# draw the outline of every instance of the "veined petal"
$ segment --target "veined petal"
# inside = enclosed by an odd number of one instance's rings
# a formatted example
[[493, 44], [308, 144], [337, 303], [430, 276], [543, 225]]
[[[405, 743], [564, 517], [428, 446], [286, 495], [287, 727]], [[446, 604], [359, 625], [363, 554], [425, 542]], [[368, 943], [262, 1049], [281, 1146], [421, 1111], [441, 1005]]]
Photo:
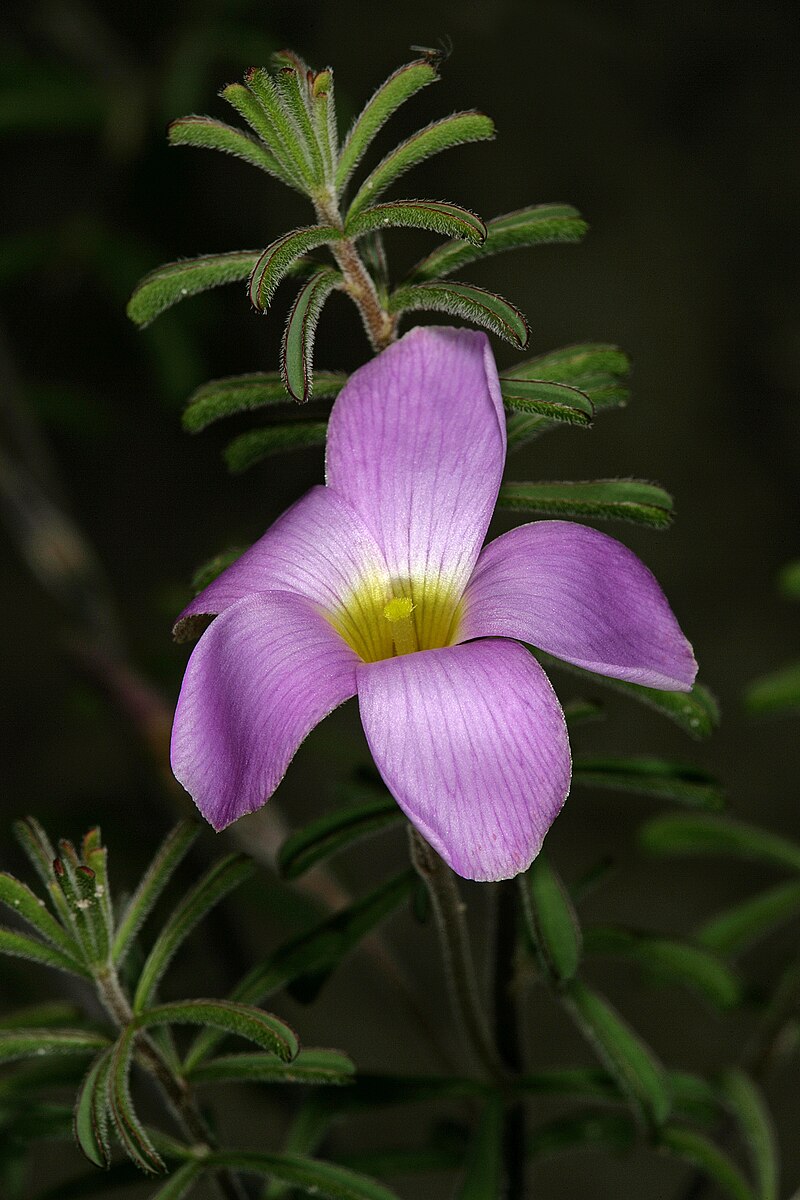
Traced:
[[181, 614], [175, 627], [176, 636], [191, 636], [193, 622], [188, 618], [221, 613], [245, 596], [267, 591], [284, 591], [303, 596], [319, 605], [336, 623], [343, 632], [362, 637], [370, 635], [374, 622], [359, 619], [359, 603], [366, 604], [376, 588], [381, 594], [374, 603], [385, 602], [387, 571], [380, 549], [363, 521], [347, 502], [327, 488], [319, 486], [311, 490], [283, 514], [258, 541], [194, 599]]
[[218, 830], [262, 806], [278, 785], [300, 743], [322, 718], [355, 693], [357, 656], [307, 599], [287, 593], [267, 592], [241, 599], [226, 609], [202, 636], [189, 661], [175, 715], [172, 738], [171, 758], [174, 774], [193, 798], [203, 816]]
[[689, 643], [683, 634], [656, 579], [634, 553], [614, 538], [589, 527], [566, 521], [543, 521], [514, 528], [484, 549], [464, 595], [458, 641], [491, 636], [518, 638], [576, 665], [604, 675], [660, 689], [690, 690], [698, 669]]
[[417, 327], [353, 374], [335, 402], [329, 424], [326, 467], [328, 485], [354, 507], [379, 541], [393, 579], [410, 589], [425, 624], [419, 635], [423, 645], [433, 642], [431, 628], [442, 619], [440, 611], [458, 599], [474, 566], [494, 508], [505, 459], [505, 422], [496, 368], [485, 334], [469, 330]]
[[563, 713], [546, 676], [534, 658], [519, 645], [501, 640], [486, 640], [416, 653], [357, 667], [357, 684], [362, 721], [376, 767], [406, 815], [451, 867], [464, 878], [496, 881], [524, 871], [538, 853], [545, 835], [568, 794], [571, 770], [570, 753]]

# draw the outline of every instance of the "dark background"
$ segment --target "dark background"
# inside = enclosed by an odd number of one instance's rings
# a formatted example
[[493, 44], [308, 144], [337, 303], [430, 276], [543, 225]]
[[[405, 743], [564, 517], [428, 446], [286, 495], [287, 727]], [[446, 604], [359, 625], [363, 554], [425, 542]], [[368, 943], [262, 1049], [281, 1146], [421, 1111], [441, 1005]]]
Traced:
[[[210, 377], [275, 367], [286, 295], [267, 319], [255, 315], [236, 287], [191, 300], [140, 334], [124, 318], [124, 301], [141, 273], [167, 259], [264, 244], [311, 214], [304, 201], [235, 159], [165, 146], [166, 120], [192, 110], [230, 119], [216, 90], [286, 43], [316, 66], [334, 65], [342, 125], [415, 44], [454, 43], [442, 80], [399, 112], [372, 155], [417, 126], [458, 107], [481, 107], [497, 120], [498, 140], [435, 157], [400, 185], [400, 193], [451, 199], [488, 216], [534, 202], [567, 201], [578, 206], [592, 227], [584, 245], [523, 251], [477, 266], [468, 276], [507, 295], [529, 315], [532, 353], [579, 340], [616, 341], [634, 358], [633, 402], [585, 431], [551, 433], [510, 460], [509, 477], [551, 479], [632, 476], [659, 481], [675, 495], [679, 519], [668, 534], [611, 526], [655, 570], [696, 650], [702, 677], [720, 699], [724, 722], [712, 741], [696, 746], [654, 714], [611, 700], [608, 721], [579, 733], [579, 749], [667, 754], [698, 763], [723, 779], [736, 814], [797, 837], [797, 718], [756, 722], [743, 711], [741, 693], [751, 678], [797, 656], [797, 612], [775, 590], [776, 571], [797, 554], [800, 328], [796, 274], [798, 200], [796, 6], [778, 1], [727, 5], [449, 0], [368, 5], [350, 0], [112, 4], [52, 1], [5, 12], [0, 60], [4, 222], [0, 250], [0, 377], [8, 528], [1, 531], [0, 616], [4, 627], [0, 713], [5, 745], [0, 859], [22, 871], [9, 831], [11, 818], [33, 810], [55, 835], [74, 836], [102, 821], [119, 889], [129, 886], [184, 802], [166, 786], [140, 733], [149, 720], [150, 748], [162, 746], [164, 715], [148, 694], [137, 733], [108, 669], [87, 650], [87, 629], [173, 703], [187, 654], [168, 635], [198, 563], [231, 545], [247, 545], [322, 472], [320, 451], [270, 460], [240, 479], [228, 478], [219, 456], [231, 427], [191, 438], [180, 431], [180, 407], [194, 386]], [[569, 879], [610, 850], [620, 870], [588, 907], [588, 917], [685, 931], [717, 908], [774, 880], [765, 867], [644, 860], [632, 848], [636, 825], [655, 810], [649, 801], [576, 790], [550, 837], [553, 854]], [[438, 1069], [390, 985], [361, 954], [309, 1012], [284, 1004], [306, 1041], [344, 1047], [366, 1069]], [[671, 1065], [713, 1070], [736, 1056], [747, 1021], [720, 1020], [691, 997], [645, 989], [634, 976], [596, 970], [600, 982]], [[226, 988], [241, 968], [304, 915], [287, 890], [262, 874], [178, 963], [184, 994]], [[354, 703], [326, 722], [305, 744], [278, 795], [289, 828], [324, 810], [335, 784], [367, 757]], [[554, 1160], [538, 1168], [538, 1195], [677, 1196], [681, 1169], [640, 1156]], [[387, 934], [441, 1038], [452, 1036], [428, 932], [401, 918]], [[316, 363], [347, 371], [368, 352], [356, 318], [337, 297], [322, 319]], [[576, 1061], [583, 1052], [548, 1001], [541, 1000], [528, 1022], [536, 1066]], [[343, 858], [339, 880], [354, 893], [404, 862], [403, 837], [391, 834], [372, 852]], [[787, 1186], [798, 1182], [797, 1090], [782, 1076], [769, 1089], [786, 1149]], [[769, 981], [796, 944], [796, 932], [777, 935], [747, 961], [748, 974]], [[251, 1099], [251, 1140], [279, 1144], [280, 1107]], [[9, 1003], [39, 995], [36, 968], [2, 964]], [[387, 243], [396, 276], [431, 243], [427, 236], [397, 232]], [[270, 829], [259, 816], [235, 827], [240, 845], [261, 843]], [[484, 940], [488, 905], [484, 889], [469, 888], [476, 934]], [[385, 1131], [365, 1123], [341, 1141], [374, 1145]], [[205, 837], [195, 866], [227, 841]], [[64, 1150], [58, 1169], [80, 1171], [78, 1153]], [[229, 1126], [239, 1137], [248, 1113], [234, 1106]], [[403, 1195], [427, 1195], [421, 1184], [398, 1182]], [[565, 699], [577, 693], [574, 682], [554, 679]], [[520, 357], [498, 343], [501, 365]]]

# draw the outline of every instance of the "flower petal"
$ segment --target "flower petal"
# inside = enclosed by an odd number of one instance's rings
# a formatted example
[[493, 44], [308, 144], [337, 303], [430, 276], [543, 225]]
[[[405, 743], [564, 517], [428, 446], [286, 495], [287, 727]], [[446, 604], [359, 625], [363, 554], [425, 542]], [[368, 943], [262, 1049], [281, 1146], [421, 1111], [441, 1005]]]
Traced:
[[598, 673], [655, 688], [686, 691], [691, 688], [697, 669], [691, 647], [679, 627], [657, 580], [632, 551], [613, 538], [590, 527], [563, 521], [543, 521], [518, 527], [491, 543], [482, 553], [465, 594], [458, 640], [496, 636], [518, 638], [569, 662]]
[[357, 667], [357, 681], [361, 716], [372, 755], [385, 782], [410, 820], [457, 873], [473, 880], [495, 880], [510, 877], [526, 869], [537, 854], [548, 829], [566, 798], [570, 781], [570, 753], [563, 713], [547, 678], [531, 654], [518, 645], [501, 640], [484, 641], [411, 654]]
[[173, 631], [181, 639], [193, 635], [193, 617], [219, 614], [247, 595], [273, 590], [290, 592], [314, 601], [328, 613], [346, 620], [344, 610], [353, 591], [366, 592], [386, 576], [386, 567], [376, 541], [359, 517], [346, 502], [326, 488], [319, 485], [310, 491], [283, 514], [258, 541], [194, 599], [180, 615]]
[[262, 806], [276, 788], [302, 740], [323, 717], [356, 692], [356, 655], [306, 599], [286, 593], [268, 592], [240, 599], [217, 618], [200, 640], [188, 663], [174, 720], [171, 757], [174, 774], [191, 795], [204, 817], [218, 830]]
[[505, 459], [505, 422], [496, 369], [486, 335], [471, 330], [417, 327], [353, 374], [335, 402], [329, 424], [326, 466], [327, 483], [357, 510], [382, 546], [392, 576], [401, 583], [411, 583], [415, 601], [434, 611], [417, 589], [424, 583], [435, 588], [441, 576], [445, 589], [459, 598], [477, 558], [496, 500]]

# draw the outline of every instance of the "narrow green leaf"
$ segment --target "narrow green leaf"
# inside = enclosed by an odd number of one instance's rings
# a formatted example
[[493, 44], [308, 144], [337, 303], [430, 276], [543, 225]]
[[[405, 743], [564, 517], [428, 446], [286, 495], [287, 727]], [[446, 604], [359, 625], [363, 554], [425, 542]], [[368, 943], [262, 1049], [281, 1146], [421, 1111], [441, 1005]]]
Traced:
[[702, 1171], [732, 1200], [756, 1200], [754, 1193], [738, 1169], [727, 1156], [706, 1137], [692, 1130], [668, 1124], [659, 1132], [658, 1145], [662, 1150], [678, 1157]]
[[723, 817], [696, 815], [673, 814], [656, 818], [642, 827], [639, 836], [640, 843], [650, 852], [661, 855], [686, 854], [707, 854], [757, 860], [800, 871], [800, 846], [780, 836], [763, 830], [755, 826]]
[[125, 1152], [146, 1174], [159, 1174], [166, 1170], [165, 1164], [152, 1142], [135, 1111], [131, 1100], [129, 1079], [137, 1028], [131, 1024], [121, 1034], [111, 1053], [107, 1081], [107, 1097], [109, 1110], [114, 1129]]
[[607, 520], [623, 520], [663, 529], [670, 525], [673, 515], [672, 499], [662, 488], [637, 480], [610, 479], [604, 480], [573, 482], [506, 482], [501, 487], [498, 506], [516, 511], [529, 511], [561, 516], [576, 516]]
[[425, 59], [418, 59], [398, 68], [376, 91], [355, 120], [343, 144], [336, 171], [336, 187], [340, 193], [378, 131], [387, 121], [400, 105], [425, 86], [438, 80], [439, 75], [435, 64]]
[[54, 946], [5, 927], [0, 927], [0, 954], [24, 958], [30, 961], [49, 966], [87, 978], [91, 977], [89, 969], [75, 958], [67, 955]]
[[319, 862], [362, 839], [399, 822], [402, 818], [402, 813], [392, 796], [386, 795], [326, 815], [314, 821], [288, 838], [281, 848], [278, 857], [278, 866], [281, 873], [287, 879], [297, 878]]
[[605, 999], [578, 980], [573, 978], [564, 988], [562, 994], [567, 1009], [607, 1070], [611, 1073], [621, 1090], [629, 1099], [635, 1111], [647, 1126], [662, 1126], [670, 1114], [671, 1098], [665, 1073], [653, 1052], [627, 1024]]
[[321, 149], [324, 165], [324, 177], [335, 188], [335, 174], [339, 151], [339, 143], [334, 94], [334, 78], [331, 68], [325, 68], [314, 75], [310, 90], [311, 114], [317, 139]]
[[275, 157], [262, 143], [243, 131], [207, 116], [191, 115], [173, 121], [168, 127], [168, 141], [170, 145], [218, 150], [241, 159], [284, 181], [285, 172]]
[[488, 116], [475, 111], [466, 111], [453, 114], [430, 124], [409, 137], [383, 158], [360, 187], [349, 207], [346, 218], [347, 225], [365, 208], [375, 202], [383, 192], [403, 174], [429, 157], [442, 151], [466, 143], [494, 138], [494, 124]]
[[497, 1200], [503, 1193], [503, 1139], [504, 1129], [502, 1101], [497, 1097], [493, 1097], [485, 1105], [477, 1131], [470, 1142], [466, 1157], [463, 1182], [458, 1194], [459, 1200]]
[[580, 756], [573, 761], [573, 780], [581, 785], [617, 791], [626, 791], [653, 798], [672, 800], [691, 807], [717, 811], [724, 807], [724, 797], [721, 788], [708, 773], [694, 766], [646, 756], [619, 758], [591, 758]]
[[636, 700], [670, 718], [691, 736], [697, 739], [708, 737], [719, 723], [719, 714], [716, 702], [711, 694], [703, 685], [696, 683], [689, 693], [658, 690], [595, 674], [556, 658], [536, 649], [535, 654], [547, 671], [563, 670], [601, 687], [610, 689]]
[[0, 1015], [0, 1029], [11, 1029], [31, 1027], [62, 1026], [68, 1022], [80, 1019], [81, 1013], [74, 1006], [58, 1001], [54, 1001], [26, 1006]]
[[[305, 977], [305, 997], [316, 995], [330, 973], [359, 942], [408, 899], [417, 882], [416, 871], [408, 870], [385, 882], [354, 904], [333, 915], [310, 930], [292, 938], [246, 975], [235, 989], [232, 999], [246, 1003], [260, 1003], [280, 988]], [[208, 1055], [219, 1039], [216, 1035], [204, 1032], [196, 1040], [185, 1062], [185, 1069], [192, 1070]]]
[[305, 421], [288, 424], [275, 424], [245, 433], [232, 440], [225, 449], [224, 456], [227, 467], [233, 474], [240, 474], [268, 457], [290, 451], [324, 445], [327, 433], [327, 421]]
[[[107, 1050], [93, 1061], [82, 1083], [77, 1096], [74, 1112], [74, 1134], [77, 1144], [85, 1156], [98, 1167], [107, 1168], [110, 1163], [110, 1149], [105, 1128], [97, 1120], [98, 1107], [106, 1114], [105, 1097], [102, 1093], [104, 1081], [103, 1076], [110, 1059], [110, 1051]], [[98, 1106], [98, 1088], [101, 1092], [100, 1103]]]
[[135, 1026], [150, 1028], [167, 1024], [203, 1025], [245, 1038], [276, 1055], [285, 1062], [290, 1062], [297, 1056], [299, 1047], [296, 1035], [290, 1027], [274, 1015], [249, 1005], [229, 1000], [193, 999], [159, 1005], [136, 1015]]
[[269, 1054], [235, 1054], [217, 1057], [196, 1067], [188, 1074], [193, 1083], [244, 1082], [339, 1084], [349, 1083], [356, 1072], [355, 1064], [346, 1055], [334, 1050], [307, 1048], [300, 1051], [295, 1059], [289, 1064], [278, 1062]]
[[394, 314], [420, 310], [442, 311], [459, 318], [480, 325], [522, 349], [527, 343], [529, 338], [529, 327], [523, 314], [501, 296], [473, 285], [460, 283], [425, 284], [400, 286], [391, 296], [389, 302], [389, 311]]
[[38, 1028], [0, 1030], [0, 1062], [7, 1062], [50, 1055], [88, 1054], [108, 1045], [108, 1038], [102, 1034], [88, 1030], [74, 1029], [55, 1029], [48, 1027]]
[[695, 939], [709, 949], [723, 955], [735, 956], [750, 948], [755, 942], [768, 935], [777, 927], [800, 915], [800, 881], [792, 881], [776, 886], [721, 912], [698, 927], [694, 934]]
[[744, 1136], [756, 1181], [756, 1200], [779, 1200], [779, 1169], [777, 1141], [772, 1119], [761, 1091], [749, 1076], [737, 1068], [731, 1068], [723, 1073], [720, 1083], [722, 1097], [735, 1118]]
[[562, 881], [544, 854], [540, 853], [530, 868], [520, 879], [523, 908], [529, 934], [551, 979], [558, 984], [573, 978], [579, 966], [582, 952], [582, 937], [577, 915]]
[[406, 227], [428, 230], [450, 237], [481, 245], [486, 237], [486, 227], [482, 219], [475, 214], [455, 204], [431, 200], [410, 199], [394, 201], [378, 204], [365, 209], [345, 225], [345, 232], [348, 237], [356, 239], [368, 233], [396, 227]]
[[597, 926], [585, 931], [586, 953], [621, 957], [635, 962], [647, 971], [656, 981], [690, 987], [721, 1010], [731, 1009], [741, 1002], [742, 994], [741, 982], [725, 963], [707, 949], [684, 940], [611, 926]]
[[203, 256], [168, 263], [148, 273], [135, 288], [128, 303], [127, 314], [140, 327], [146, 326], [164, 311], [185, 298], [224, 284], [247, 280], [260, 260], [260, 253], [257, 249]]
[[0, 904], [3, 904], [36, 930], [49, 942], [60, 949], [70, 958], [76, 958], [80, 952], [78, 947], [74, 941], [48, 911], [43, 901], [26, 885], [9, 874], [0, 872]]
[[214, 556], [196, 569], [191, 581], [191, 593], [196, 596], [207, 587], [234, 562], [245, 552], [246, 547], [232, 547]]
[[151, 911], [175, 870], [201, 831], [198, 825], [185, 821], [177, 824], [167, 836], [147, 869], [127, 906], [119, 924], [113, 947], [113, 959], [116, 965], [123, 961], [143, 923]]
[[158, 1190], [150, 1196], [150, 1200], [181, 1200], [188, 1195], [194, 1185], [200, 1178], [204, 1170], [204, 1163], [200, 1161], [189, 1161], [182, 1164]]
[[602, 705], [594, 701], [579, 698], [565, 702], [562, 706], [567, 723], [570, 728], [594, 721], [602, 719], [604, 715]]
[[505, 407], [521, 412], [539, 414], [550, 420], [586, 426], [591, 425], [595, 408], [587, 394], [573, 387], [563, 384], [531, 379], [519, 380], [511, 378], [499, 377]]
[[300, 1189], [307, 1194], [330, 1198], [330, 1200], [399, 1200], [395, 1194], [382, 1185], [345, 1167], [292, 1154], [232, 1150], [212, 1152], [203, 1159], [206, 1168], [228, 1168], [280, 1180]]
[[793, 663], [756, 680], [749, 685], [745, 693], [745, 704], [749, 711], [755, 714], [764, 715], [779, 712], [800, 710], [800, 663]]
[[487, 222], [485, 243], [475, 246], [465, 245], [457, 241], [449, 242], [433, 251], [414, 266], [408, 274], [409, 281], [419, 281], [442, 278], [479, 259], [521, 247], [545, 244], [579, 242], [589, 228], [576, 209], [569, 205], [552, 203], [533, 206], [493, 218]]
[[306, 183], [286, 147], [284, 141], [264, 108], [252, 90], [240, 83], [232, 83], [221, 90], [220, 94], [250, 126], [267, 148], [278, 166], [277, 176], [286, 184], [303, 194], [307, 194]]
[[[199, 388], [190, 397], [183, 415], [183, 426], [188, 432], [195, 433], [201, 431], [214, 422], [232, 415], [287, 403], [286, 387], [279, 372], [261, 372], [248, 374], [210, 381]], [[327, 371], [316, 371], [314, 375], [314, 400], [333, 398], [340, 391], [347, 379], [345, 374]]]
[[593, 1112], [555, 1119], [536, 1129], [530, 1136], [527, 1143], [529, 1157], [541, 1158], [560, 1153], [594, 1149], [598, 1147], [620, 1154], [632, 1149], [637, 1139], [636, 1126], [630, 1117], [617, 1113], [597, 1113]]
[[262, 311], [266, 311], [278, 285], [299, 258], [323, 245], [341, 240], [343, 233], [332, 226], [316, 225], [293, 230], [272, 242], [257, 259], [250, 275], [249, 294], [253, 306]]
[[[604, 1071], [590, 1068], [567, 1068], [546, 1070], [523, 1076], [517, 1085], [521, 1091], [532, 1094], [577, 1096], [589, 1101], [596, 1099], [620, 1103], [626, 1103], [626, 1096], [619, 1088], [613, 1076]], [[667, 1086], [676, 1112], [688, 1118], [707, 1121], [713, 1120], [719, 1116], [719, 1103], [715, 1091], [708, 1082], [701, 1078], [685, 1072], [671, 1071], [666, 1074]]]
[[317, 326], [323, 306], [333, 290], [341, 284], [343, 278], [338, 272], [328, 269], [323, 269], [308, 280], [303, 286], [297, 296], [288, 318], [281, 343], [281, 373], [285, 389], [297, 402], [305, 403], [311, 398], [313, 383], [313, 349]]
[[214, 905], [218, 903], [237, 886], [254, 873], [254, 862], [241, 855], [233, 854], [215, 863], [189, 892], [172, 912], [145, 962], [140, 975], [133, 1002], [133, 1011], [137, 1013], [148, 1007], [154, 996], [159, 982], [181, 944]]

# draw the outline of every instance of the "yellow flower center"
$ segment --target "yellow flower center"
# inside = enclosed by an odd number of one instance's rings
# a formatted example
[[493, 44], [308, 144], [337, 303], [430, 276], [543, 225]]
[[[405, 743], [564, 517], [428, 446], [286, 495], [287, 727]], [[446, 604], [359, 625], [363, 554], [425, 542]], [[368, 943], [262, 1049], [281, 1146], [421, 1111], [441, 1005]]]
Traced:
[[336, 612], [327, 614], [329, 620], [343, 638], [366, 663], [423, 650], [439, 648], [453, 644], [456, 639], [460, 615], [459, 598], [453, 589], [440, 582], [418, 580], [397, 582], [376, 579], [354, 591]]

